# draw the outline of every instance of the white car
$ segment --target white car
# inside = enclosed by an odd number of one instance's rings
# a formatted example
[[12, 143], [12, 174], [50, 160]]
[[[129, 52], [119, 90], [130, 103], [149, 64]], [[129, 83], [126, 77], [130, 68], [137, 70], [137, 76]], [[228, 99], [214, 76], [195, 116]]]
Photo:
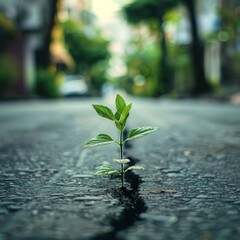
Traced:
[[62, 85], [60, 87], [60, 92], [63, 96], [67, 97], [82, 96], [86, 96], [88, 93], [88, 88], [85, 79], [80, 75], [68, 75], [64, 77]]

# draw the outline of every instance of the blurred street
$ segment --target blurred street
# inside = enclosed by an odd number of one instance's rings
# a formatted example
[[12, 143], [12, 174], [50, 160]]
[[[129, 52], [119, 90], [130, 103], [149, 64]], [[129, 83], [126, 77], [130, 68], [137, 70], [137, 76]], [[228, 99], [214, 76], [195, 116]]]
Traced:
[[145, 167], [146, 171], [136, 171], [134, 175], [135, 186], [127, 178], [127, 188], [134, 191], [135, 200], [123, 199], [115, 194], [113, 189], [117, 189], [120, 183], [118, 178], [98, 177], [93, 175], [97, 167], [103, 163], [113, 165], [112, 158], [118, 157], [118, 152], [114, 145], [110, 145], [82, 150], [82, 146], [90, 139], [101, 133], [107, 133], [116, 139], [117, 135], [114, 124], [106, 119], [99, 118], [92, 107], [93, 103], [113, 106], [114, 100], [111, 96], [104, 99], [97, 98], [76, 100], [6, 102], [0, 103], [0, 139], [0, 240], [17, 239], [79, 239], [83, 240], [98, 239], [153, 240], [166, 239], [200, 239], [205, 240], [240, 239], [240, 107], [228, 104], [196, 100], [170, 100], [130, 98], [126, 100], [133, 103], [127, 129], [142, 126], [157, 126], [161, 130], [145, 138], [132, 141], [126, 148], [126, 157], [132, 158], [133, 162]]

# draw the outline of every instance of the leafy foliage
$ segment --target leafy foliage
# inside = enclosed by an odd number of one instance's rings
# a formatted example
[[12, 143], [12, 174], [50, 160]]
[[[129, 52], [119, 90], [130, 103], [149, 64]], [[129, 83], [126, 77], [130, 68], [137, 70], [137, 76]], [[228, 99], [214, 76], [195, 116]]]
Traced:
[[[149, 73], [145, 74], [141, 73], [141, 68], [136, 68], [139, 72], [134, 76], [139, 75], [144, 77], [146, 86], [142, 87], [138, 87], [134, 89], [137, 95], [148, 96], [158, 96], [162, 94], [167, 93], [171, 90], [172, 86], [171, 63], [168, 58], [168, 49], [163, 24], [164, 26], [164, 17], [165, 13], [171, 10], [177, 6], [180, 2], [180, 0], [135, 0], [126, 5], [122, 7], [122, 12], [129, 24], [135, 25], [142, 25], [146, 26], [150, 33], [151, 37], [149, 37], [150, 40], [154, 34], [155, 36], [155, 41], [158, 45], [158, 49], [155, 48], [155, 52], [159, 52], [159, 58], [152, 59], [146, 64], [140, 66], [144, 66], [149, 69]], [[141, 50], [143, 52], [145, 48], [141, 49], [141, 47], [136, 55], [141, 54]], [[140, 60], [144, 61], [144, 57]]]
[[94, 64], [89, 71], [89, 74], [91, 78], [91, 84], [93, 95], [99, 95], [99, 92], [104, 84], [108, 81], [108, 78], [106, 74], [106, 69], [108, 69], [108, 59], [104, 59], [106, 60], [102, 60]]
[[112, 159], [120, 165], [120, 171], [116, 170], [109, 166], [105, 165], [100, 166], [95, 174], [96, 175], [104, 175], [117, 174], [121, 175], [122, 188], [124, 185], [124, 174], [129, 171], [134, 169], [139, 170], [144, 170], [144, 168], [140, 166], [131, 166], [124, 170], [124, 164], [129, 163], [130, 159], [123, 159], [123, 147], [125, 142], [133, 139], [140, 138], [149, 134], [157, 130], [157, 127], [143, 127], [135, 128], [130, 131], [127, 139], [123, 139], [123, 131], [126, 126], [127, 118], [128, 120], [130, 110], [132, 106], [132, 103], [128, 104], [127, 105], [125, 101], [121, 95], [117, 94], [115, 100], [116, 112], [114, 115], [111, 109], [105, 106], [101, 105], [93, 104], [93, 107], [99, 116], [110, 120], [114, 122], [120, 134], [119, 141], [114, 141], [109, 135], [105, 134], [100, 134], [96, 137], [90, 140], [85, 144], [84, 148], [92, 147], [106, 144], [115, 143], [119, 145], [120, 151], [120, 159]]
[[[122, 82], [123, 86], [127, 91], [129, 93], [134, 95], [143, 96], [155, 96], [157, 89], [161, 88], [160, 83], [162, 82], [158, 82], [158, 76], [159, 66], [158, 62], [160, 57], [160, 52], [159, 47], [157, 43], [149, 42], [146, 35], [137, 39], [131, 40], [128, 44], [128, 48], [132, 50], [126, 55], [124, 59], [127, 67], [127, 73]], [[140, 81], [140, 87], [138, 80], [139, 76], [143, 79], [142, 84]]]
[[183, 0], [135, 0], [124, 6], [122, 10], [125, 17], [128, 21], [129, 23], [136, 24], [143, 22], [149, 22], [153, 20], [158, 21], [159, 18], [161, 18], [165, 11], [168, 11], [172, 9], [178, 5], [180, 3], [185, 1]]
[[70, 54], [74, 60], [76, 65], [75, 73], [85, 75], [85, 78], [90, 79], [89, 86], [92, 91], [99, 91], [104, 83], [107, 81], [106, 72], [108, 61], [110, 57], [110, 53], [108, 49], [109, 41], [102, 37], [98, 30], [95, 33], [89, 34], [83, 26], [79, 25], [79, 23], [70, 20], [63, 24], [64, 32], [64, 39], [68, 50]]
[[59, 96], [59, 90], [56, 81], [55, 76], [46, 69], [39, 69], [37, 72], [36, 84], [35, 85], [35, 93], [40, 96], [44, 98], [48, 98], [52, 99], [60, 97]]
[[66, 44], [69, 51], [71, 55], [74, 59], [79, 68], [83, 69], [91, 67], [94, 64], [100, 61], [109, 58], [110, 54], [108, 50], [108, 46], [109, 42], [103, 38], [100, 34], [87, 34], [83, 27], [79, 26], [79, 24], [73, 21], [67, 21], [64, 26], [64, 35]]
[[[161, 57], [159, 60], [158, 85], [156, 85], [157, 90], [155, 94], [157, 95], [170, 92], [178, 83], [172, 82], [175, 77], [181, 74], [177, 69], [172, 70], [175, 60], [170, 60], [169, 48], [165, 31], [163, 26], [165, 25], [167, 19], [166, 14], [175, 9], [181, 4], [185, 7], [189, 17], [189, 21], [191, 26], [190, 31], [192, 38], [192, 47], [190, 52], [191, 56], [191, 67], [194, 73], [194, 83], [190, 91], [195, 94], [203, 93], [207, 91], [211, 90], [205, 76], [203, 52], [203, 45], [200, 37], [198, 31], [195, 9], [197, 3], [193, 0], [134, 0], [122, 7], [122, 12], [128, 22], [133, 25], [138, 25], [143, 24], [152, 32], [157, 33], [158, 37], [156, 39], [159, 43], [161, 53]], [[172, 58], [178, 57], [176, 52]], [[175, 75], [171, 74], [175, 71]]]

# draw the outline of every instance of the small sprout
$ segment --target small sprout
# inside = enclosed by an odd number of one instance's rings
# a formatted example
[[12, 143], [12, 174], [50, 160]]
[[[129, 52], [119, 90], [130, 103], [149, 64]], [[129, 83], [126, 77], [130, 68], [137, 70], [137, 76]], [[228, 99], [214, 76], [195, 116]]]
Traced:
[[115, 140], [110, 136], [106, 134], [100, 134], [96, 137], [88, 141], [83, 148], [98, 146], [108, 144], [115, 143], [119, 145], [120, 155], [120, 159], [114, 159], [112, 160], [120, 165], [120, 171], [117, 170], [107, 165], [103, 165], [98, 168], [95, 175], [104, 175], [117, 174], [121, 176], [121, 187], [124, 188], [124, 177], [125, 173], [131, 170], [146, 170], [140, 166], [132, 166], [125, 169], [124, 164], [130, 163], [130, 160], [123, 157], [123, 153], [124, 147], [125, 142], [143, 137], [159, 129], [158, 127], [150, 127], [152, 126], [134, 128], [130, 130], [128, 135], [126, 139], [123, 139], [123, 132], [126, 127], [127, 121], [133, 103], [127, 105], [124, 99], [118, 93], [115, 100], [116, 110], [115, 115], [111, 109], [105, 106], [101, 105], [93, 104], [93, 107], [100, 116], [114, 122], [117, 129], [119, 133], [119, 137], [118, 141]]

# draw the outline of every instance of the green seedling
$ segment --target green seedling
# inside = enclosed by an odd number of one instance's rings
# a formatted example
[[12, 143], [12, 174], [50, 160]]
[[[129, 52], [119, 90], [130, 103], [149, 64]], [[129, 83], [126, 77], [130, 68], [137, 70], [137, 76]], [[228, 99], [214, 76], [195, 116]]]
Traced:
[[104, 118], [106, 118], [114, 122], [117, 129], [119, 133], [119, 138], [116, 142], [113, 138], [106, 134], [100, 134], [96, 137], [88, 141], [84, 147], [85, 148], [114, 143], [119, 146], [120, 154], [120, 159], [114, 159], [112, 160], [120, 165], [120, 170], [117, 170], [107, 165], [103, 165], [99, 167], [95, 175], [104, 175], [117, 174], [121, 176], [121, 187], [124, 188], [124, 177], [125, 173], [131, 170], [135, 169], [140, 170], [144, 170], [144, 168], [140, 166], [132, 166], [125, 169], [124, 165], [131, 161], [124, 158], [124, 144], [128, 141], [140, 138], [145, 136], [159, 129], [156, 127], [150, 127], [152, 126], [134, 128], [130, 130], [126, 139], [123, 139], [123, 132], [126, 126], [127, 121], [131, 107], [132, 107], [132, 103], [127, 105], [125, 101], [121, 96], [117, 94], [115, 99], [116, 109], [116, 113], [114, 114], [111, 109], [105, 106], [93, 104], [93, 108], [96, 110], [97, 114]]

